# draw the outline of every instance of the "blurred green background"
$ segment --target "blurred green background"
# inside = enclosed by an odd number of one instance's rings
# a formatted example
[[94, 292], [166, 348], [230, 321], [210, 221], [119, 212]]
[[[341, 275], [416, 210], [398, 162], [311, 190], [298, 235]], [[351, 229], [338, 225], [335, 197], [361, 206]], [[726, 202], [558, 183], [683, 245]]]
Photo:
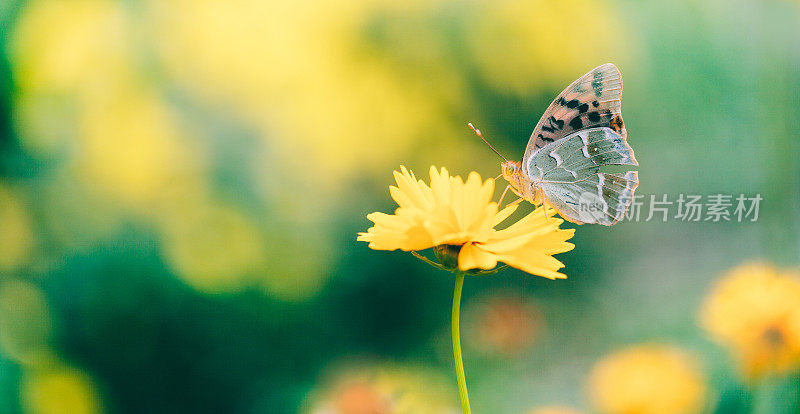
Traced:
[[520, 414], [539, 405], [564, 404], [588, 410], [584, 379], [595, 361], [619, 347], [651, 341], [675, 344], [697, 355], [712, 398], [725, 394], [731, 367], [729, 357], [697, 328], [697, 308], [714, 278], [745, 260], [760, 259], [795, 268], [800, 257], [800, 2], [787, 0], [409, 1], [325, 0], [298, 2], [286, 0], [1, 0], [0, 13], [0, 413], [349, 413], [329, 407], [337, 395], [342, 378], [365, 376], [394, 393], [417, 393], [420, 406], [408, 412], [453, 413], [457, 403], [449, 334], [452, 276], [430, 268], [407, 254], [371, 251], [354, 236], [368, 227], [367, 212], [394, 210], [387, 188], [393, 182], [391, 171], [403, 163], [423, 177], [432, 164], [462, 175], [476, 169], [485, 178], [499, 174], [499, 159], [465, 127], [473, 121], [508, 158], [520, 158], [530, 132], [547, 105], [563, 87], [598, 64], [614, 62], [624, 78], [623, 112], [631, 144], [641, 165], [639, 194], [676, 197], [680, 194], [762, 194], [758, 222], [644, 221], [577, 228], [574, 251], [559, 255], [569, 279], [556, 282], [510, 270], [466, 281], [463, 303], [464, 355], [474, 412]]

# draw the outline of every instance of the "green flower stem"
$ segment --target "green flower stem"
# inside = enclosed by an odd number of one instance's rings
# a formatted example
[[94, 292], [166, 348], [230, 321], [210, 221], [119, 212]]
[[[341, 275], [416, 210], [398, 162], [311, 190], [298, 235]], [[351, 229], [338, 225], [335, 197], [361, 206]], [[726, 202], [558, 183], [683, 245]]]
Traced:
[[464, 272], [458, 271], [456, 276], [453, 300], [452, 315], [452, 335], [454, 359], [456, 368], [457, 378], [463, 414], [471, 414], [469, 402], [461, 352], [459, 326], [459, 315], [461, 296], [465, 274]]

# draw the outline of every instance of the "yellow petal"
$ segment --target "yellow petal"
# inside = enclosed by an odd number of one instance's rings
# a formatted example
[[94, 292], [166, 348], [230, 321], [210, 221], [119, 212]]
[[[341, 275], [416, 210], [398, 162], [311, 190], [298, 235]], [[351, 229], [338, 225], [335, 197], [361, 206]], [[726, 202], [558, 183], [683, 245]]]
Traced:
[[517, 204], [512, 204], [507, 206], [502, 210], [498, 213], [496, 215], [493, 221], [492, 225], [493, 227], [498, 225], [508, 218], [512, 214], [518, 209], [519, 203], [515, 203]]
[[[514, 237], [532, 233], [540, 234], [544, 234], [558, 229], [563, 220], [550, 217], [545, 219], [542, 208], [538, 208], [515, 223], [504, 229], [496, 231], [492, 238], [497, 238], [502, 239]], [[548, 216], [555, 213], [552, 211], [548, 211]]]
[[442, 168], [440, 173], [432, 166], [430, 170], [431, 182], [430, 187], [432, 191], [433, 198], [438, 205], [443, 206], [450, 206], [451, 202], [450, 198], [451, 194], [451, 180], [446, 169]]
[[409, 218], [397, 215], [390, 215], [383, 213], [371, 213], [367, 217], [376, 224], [365, 233], [359, 233], [357, 240], [362, 241], [369, 242], [369, 247], [376, 250], [395, 250], [399, 249], [407, 251], [412, 250], [420, 250], [432, 247], [434, 245], [429, 234], [419, 222]]
[[[498, 260], [529, 273], [553, 279], [565, 278], [566, 276], [556, 271], [563, 267], [562, 263], [550, 255], [563, 252], [573, 249], [574, 245], [565, 241], [574, 236], [574, 229], [561, 230], [554, 223], [542, 227], [533, 218], [527, 217], [512, 225], [514, 229], [495, 232], [490, 241], [482, 245], [483, 249], [496, 254]], [[512, 237], [501, 237], [508, 234]]]
[[459, 253], [459, 269], [463, 271], [471, 269], [478, 268], [487, 270], [492, 269], [497, 266], [497, 256], [482, 249], [478, 246], [472, 243], [467, 244], [463, 245]]
[[513, 254], [498, 255], [497, 259], [511, 266], [519, 269], [531, 274], [541, 276], [550, 279], [564, 279], [568, 276], [556, 271], [564, 267], [562, 263], [551, 256], [533, 251], [526, 251], [521, 249]]
[[574, 229], [565, 229], [529, 236], [520, 236], [504, 240], [494, 240], [483, 244], [485, 249], [491, 251], [498, 253], [506, 253], [523, 248], [534, 248], [538, 251], [549, 255], [566, 252], [573, 249], [574, 245], [565, 241], [574, 236]]
[[392, 197], [401, 207], [406, 206], [418, 208], [424, 210], [429, 209], [432, 201], [429, 192], [429, 188], [422, 182], [417, 180], [414, 175], [405, 168], [401, 166], [401, 172], [394, 171], [394, 176], [398, 187], [390, 186], [390, 193]]

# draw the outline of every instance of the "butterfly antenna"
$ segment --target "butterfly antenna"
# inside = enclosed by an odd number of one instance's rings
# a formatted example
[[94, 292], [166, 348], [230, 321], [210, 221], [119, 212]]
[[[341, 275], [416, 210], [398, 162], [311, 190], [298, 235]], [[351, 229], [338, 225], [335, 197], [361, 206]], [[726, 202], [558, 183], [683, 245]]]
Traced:
[[507, 162], [508, 162], [508, 159], [498, 152], [485, 138], [482, 134], [480, 130], [475, 128], [472, 124], [473, 123], [468, 123], [468, 125], [485, 143], [499, 156]]

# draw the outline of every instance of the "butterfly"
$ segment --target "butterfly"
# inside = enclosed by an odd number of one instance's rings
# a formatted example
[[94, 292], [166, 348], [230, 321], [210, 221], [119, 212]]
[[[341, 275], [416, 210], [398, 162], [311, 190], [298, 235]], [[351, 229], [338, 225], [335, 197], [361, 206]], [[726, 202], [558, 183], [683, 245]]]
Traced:
[[577, 224], [591, 224], [614, 225], [623, 218], [633, 199], [634, 192], [638, 185], [638, 171], [628, 171], [616, 173], [600, 172], [601, 167], [611, 165], [638, 166], [633, 150], [626, 141], [627, 133], [621, 115], [621, 103], [622, 81], [619, 69], [610, 62], [593, 69], [573, 82], [555, 98], [535, 127], [521, 162], [507, 160], [501, 164], [502, 175], [509, 183], [509, 187], [520, 197], [534, 204], [545, 204], [553, 208], [565, 219]]

